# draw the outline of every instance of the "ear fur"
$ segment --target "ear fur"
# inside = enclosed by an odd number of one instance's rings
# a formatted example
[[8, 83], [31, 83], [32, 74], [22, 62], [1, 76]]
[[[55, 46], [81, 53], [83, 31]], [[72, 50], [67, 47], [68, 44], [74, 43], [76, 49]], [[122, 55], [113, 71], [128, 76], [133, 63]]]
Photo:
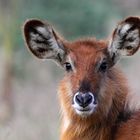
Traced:
[[138, 17], [129, 17], [124, 20], [120, 22], [114, 31], [108, 47], [109, 54], [111, 58], [113, 63], [115, 64], [122, 56], [130, 56], [136, 53], [138, 50], [140, 46], [140, 18]]
[[39, 20], [35, 19], [31, 19], [26, 21], [23, 27], [23, 32], [25, 41], [27, 45], [27, 46], [32, 53], [32, 54], [41, 59], [53, 59], [60, 63], [65, 59], [66, 51], [63, 44], [63, 40], [54, 30], [51, 25], [48, 24], [48, 22], [46, 22]]

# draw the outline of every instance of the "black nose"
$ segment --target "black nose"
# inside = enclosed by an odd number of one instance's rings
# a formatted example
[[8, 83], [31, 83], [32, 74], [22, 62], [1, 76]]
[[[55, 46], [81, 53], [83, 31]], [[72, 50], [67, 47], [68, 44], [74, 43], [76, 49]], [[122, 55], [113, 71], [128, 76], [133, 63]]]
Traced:
[[76, 95], [75, 100], [81, 107], [86, 107], [92, 102], [93, 96], [88, 93], [83, 93], [85, 94], [80, 93]]

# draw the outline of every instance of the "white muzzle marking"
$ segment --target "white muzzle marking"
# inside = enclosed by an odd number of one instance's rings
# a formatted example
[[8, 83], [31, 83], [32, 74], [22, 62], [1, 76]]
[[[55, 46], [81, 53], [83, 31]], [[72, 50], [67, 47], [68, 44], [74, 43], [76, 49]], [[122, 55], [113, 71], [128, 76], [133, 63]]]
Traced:
[[72, 105], [77, 114], [83, 116], [88, 116], [92, 114], [94, 112], [97, 105], [96, 101], [95, 103], [95, 98], [93, 94], [90, 92], [86, 93], [82, 93], [83, 94], [90, 94], [88, 95], [92, 96], [92, 101], [85, 107], [80, 106], [76, 101], [76, 96], [80, 94], [82, 94], [79, 92], [78, 92], [74, 95], [73, 100], [73, 105]]

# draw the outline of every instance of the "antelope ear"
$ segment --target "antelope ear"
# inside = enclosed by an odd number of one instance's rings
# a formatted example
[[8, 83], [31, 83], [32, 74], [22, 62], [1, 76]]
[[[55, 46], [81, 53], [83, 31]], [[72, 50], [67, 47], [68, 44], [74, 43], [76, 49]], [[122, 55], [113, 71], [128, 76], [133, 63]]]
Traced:
[[60, 63], [62, 63], [65, 58], [66, 52], [66, 51], [63, 44], [63, 39], [57, 35], [57, 34], [54, 30], [51, 25], [50, 25], [46, 22], [34, 19], [33, 20], [29, 20], [25, 22], [23, 29], [24, 33], [24, 38], [27, 45], [27, 46], [32, 53], [33, 54], [37, 57], [41, 59], [53, 59]]
[[114, 31], [108, 47], [109, 54], [111, 58], [112, 63], [113, 63], [112, 65], [116, 63], [122, 56], [130, 56], [136, 53], [140, 46], [140, 18], [138, 17], [129, 17], [124, 20], [120, 22]]

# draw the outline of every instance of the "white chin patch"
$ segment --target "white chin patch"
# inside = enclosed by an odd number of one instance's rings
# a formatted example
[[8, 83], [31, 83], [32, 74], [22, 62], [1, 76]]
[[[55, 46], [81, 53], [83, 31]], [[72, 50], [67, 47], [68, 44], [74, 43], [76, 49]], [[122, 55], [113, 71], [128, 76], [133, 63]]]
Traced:
[[94, 108], [87, 110], [80, 110], [75, 108], [76, 113], [81, 116], [85, 117], [91, 115], [95, 110], [95, 108]]

